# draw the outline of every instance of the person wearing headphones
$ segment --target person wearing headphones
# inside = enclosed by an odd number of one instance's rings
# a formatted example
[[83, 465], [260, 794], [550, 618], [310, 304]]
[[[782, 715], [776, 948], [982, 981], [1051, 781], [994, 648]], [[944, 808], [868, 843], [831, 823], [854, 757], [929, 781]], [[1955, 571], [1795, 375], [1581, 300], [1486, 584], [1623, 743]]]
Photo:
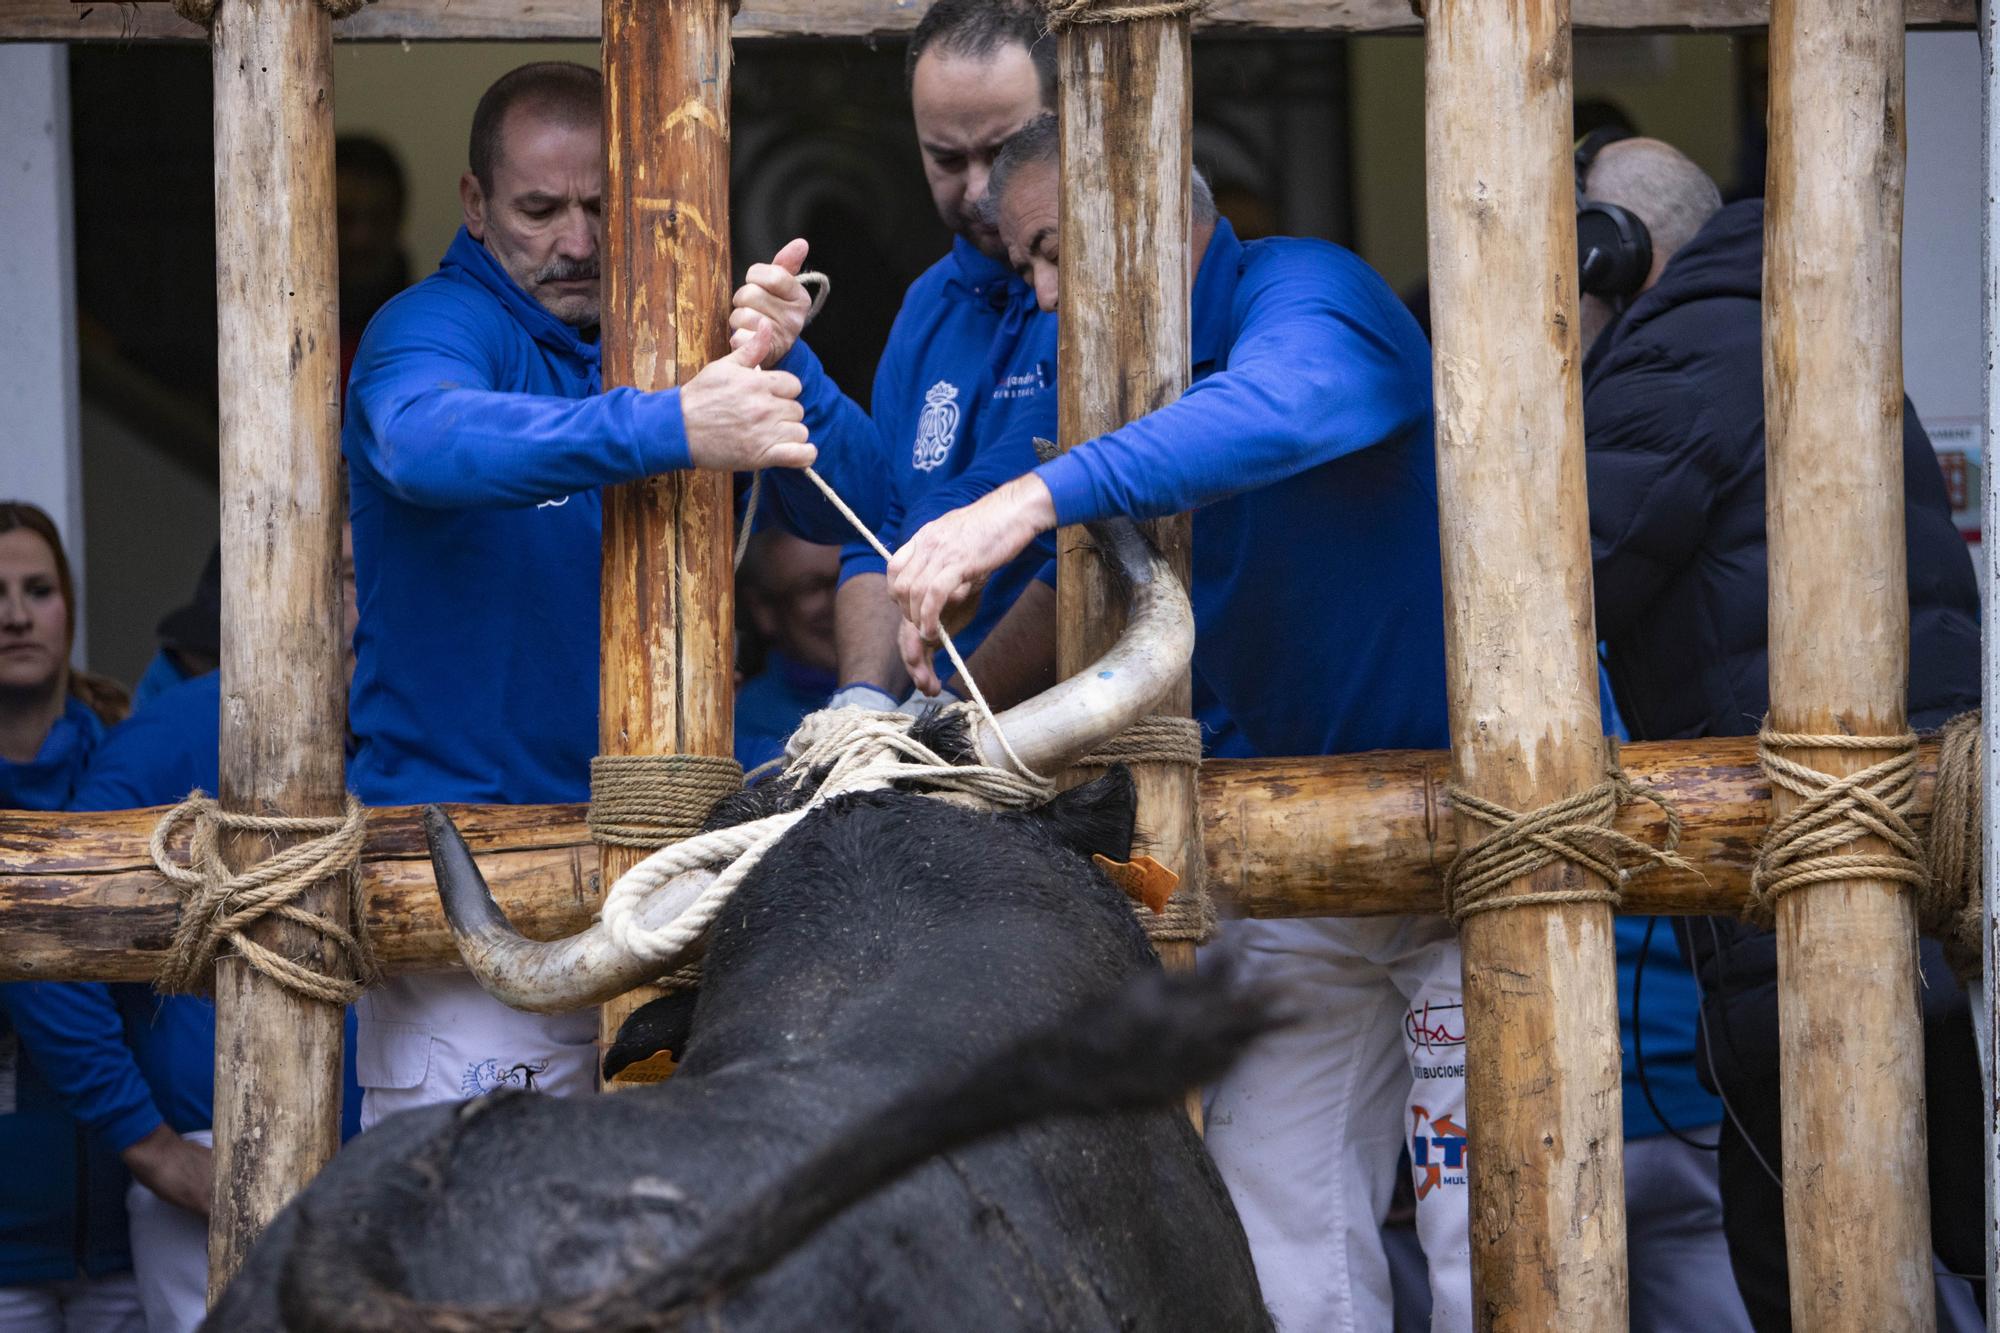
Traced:
[[[1595, 134], [1578, 146], [1578, 254], [1584, 341], [1583, 404], [1597, 624], [1619, 713], [1635, 741], [1755, 734], [1769, 705], [1761, 298], [1765, 204], [1758, 198], [1723, 206], [1716, 184], [1680, 151], [1654, 139]], [[1736, 919], [1684, 919], [1676, 925], [1700, 986], [1703, 1038], [1693, 1058], [1702, 1082], [1723, 1099], [1721, 1124], [1688, 1137], [1719, 1144], [1717, 1165], [1729, 1259], [1752, 1323], [1759, 1331], [1790, 1328], [1783, 1212], [1775, 936]], [[1903, 453], [1911, 645], [1908, 710], [1912, 728], [1932, 728], [1979, 701], [1980, 647], [1973, 563], [1952, 521], [1938, 461], [1910, 403], [1905, 400]], [[1922, 950], [1934, 1248], [1950, 1270], [1983, 1272], [1983, 1205], [1978, 1173], [1952, 1169], [1982, 1152], [1978, 1082], [1968, 1004], [1933, 942]], [[1632, 1327], [1724, 1329], [1741, 1323], [1703, 1305], [1727, 1295], [1683, 1270], [1652, 1286], [1634, 1227]], [[1693, 1196], [1692, 1159], [1660, 1144], [1680, 1165], [1661, 1177]], [[1951, 1327], [1967, 1293], [1941, 1288], [1940, 1327]]]

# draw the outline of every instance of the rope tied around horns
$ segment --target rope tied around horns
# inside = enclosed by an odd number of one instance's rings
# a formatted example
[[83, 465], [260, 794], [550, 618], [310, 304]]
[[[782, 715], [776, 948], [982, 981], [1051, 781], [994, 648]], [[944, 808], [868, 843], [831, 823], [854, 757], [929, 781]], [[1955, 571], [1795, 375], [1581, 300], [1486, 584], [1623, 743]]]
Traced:
[[[343, 815], [328, 817], [250, 815], [226, 810], [199, 790], [161, 817], [148, 844], [152, 863], [184, 899], [170, 947], [156, 982], [161, 991], [186, 992], [212, 989], [215, 959], [225, 943], [258, 972], [297, 994], [332, 1004], [351, 1004], [380, 974], [366, 931], [360, 865], [366, 819], [365, 807], [349, 794]], [[323, 969], [268, 948], [247, 935], [251, 925], [273, 916], [310, 930], [328, 945], [329, 965]], [[241, 871], [229, 871], [220, 852], [224, 833], [276, 836], [309, 835]], [[345, 882], [351, 929], [299, 906], [296, 900], [320, 882], [338, 877]], [[169, 846], [183, 825], [190, 828], [188, 861], [175, 861]]]
[[1045, 0], [1048, 30], [1053, 33], [1073, 26], [1122, 22], [1165, 17], [1197, 17], [1208, 9], [1213, 0]]
[[[1519, 906], [1601, 901], [1616, 908], [1629, 875], [1660, 866], [1700, 873], [1677, 853], [1682, 831], [1680, 814], [1662, 792], [1633, 782], [1621, 768], [1616, 740], [1606, 739], [1605, 780], [1589, 789], [1523, 814], [1452, 783], [1445, 790], [1452, 807], [1494, 831], [1459, 852], [1443, 876], [1446, 913], [1455, 924], [1481, 912]], [[1664, 848], [1656, 848], [1612, 827], [1620, 808], [1642, 798], [1664, 812], [1668, 826]], [[1508, 886], [1560, 860], [1588, 870], [1598, 881], [1591, 885], [1504, 892]]]

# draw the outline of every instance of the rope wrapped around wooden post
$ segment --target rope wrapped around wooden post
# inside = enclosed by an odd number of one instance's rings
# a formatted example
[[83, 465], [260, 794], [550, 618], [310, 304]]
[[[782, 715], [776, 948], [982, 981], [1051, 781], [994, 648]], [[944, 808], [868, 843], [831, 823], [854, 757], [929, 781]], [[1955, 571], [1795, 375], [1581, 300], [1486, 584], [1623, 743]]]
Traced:
[[[366, 824], [366, 808], [350, 794], [342, 817], [257, 816], [224, 810], [217, 801], [198, 790], [162, 816], [150, 839], [151, 862], [184, 899], [169, 950], [156, 983], [161, 992], [175, 993], [211, 990], [216, 957], [224, 942], [261, 974], [296, 993], [332, 1004], [351, 1004], [380, 974], [366, 931], [360, 864]], [[273, 915], [315, 932], [347, 959], [348, 968], [320, 970], [263, 946], [244, 933], [259, 920]], [[232, 873], [223, 861], [219, 842], [224, 832], [272, 835], [313, 834], [242, 871]], [[352, 930], [296, 905], [296, 899], [317, 884], [336, 875], [345, 878]], [[191, 826], [187, 863], [175, 861], [169, 846], [183, 824]]]
[[[1107, 767], [1116, 763], [1174, 765], [1198, 770], [1202, 760], [1201, 727], [1193, 718], [1160, 715], [1146, 716], [1075, 762], [1080, 767]], [[1156, 914], [1135, 902], [1133, 909], [1152, 940], [1206, 943], [1215, 935], [1218, 917], [1206, 886], [1204, 866], [1188, 866], [1162, 913]]]
[[1071, 26], [1132, 21], [1160, 17], [1195, 17], [1206, 11], [1213, 0], [1045, 0], [1048, 32], [1054, 33]]
[[[1774, 923], [1776, 899], [1787, 893], [1818, 884], [1861, 878], [1907, 884], [1921, 895], [1930, 878], [1924, 848], [1909, 821], [1917, 791], [1920, 764], [1915, 733], [1886, 736], [1815, 735], [1776, 732], [1767, 727], [1759, 733], [1759, 762], [1770, 782], [1801, 797], [1801, 804], [1771, 825], [1753, 872], [1747, 916], [1765, 927]], [[1895, 754], [1848, 777], [1834, 777], [1784, 756], [1786, 749], [1896, 750]], [[1842, 850], [1871, 835], [1889, 845], [1884, 852], [1855, 852]]]
[[592, 758], [588, 827], [596, 843], [654, 851], [697, 835], [717, 803], [743, 788], [743, 769], [733, 758], [691, 754], [601, 755]]
[[[1618, 908], [1623, 884], [1632, 874], [1658, 866], [1700, 872], [1677, 853], [1682, 831], [1680, 814], [1664, 794], [1654, 788], [1632, 782], [1620, 765], [1616, 740], [1606, 738], [1606, 780], [1585, 791], [1524, 814], [1483, 798], [1454, 783], [1445, 790], [1453, 807], [1495, 831], [1460, 851], [1444, 875], [1445, 912], [1456, 925], [1480, 912], [1532, 904], [1603, 902]], [[1668, 818], [1665, 848], [1655, 848], [1612, 827], [1620, 808], [1640, 798], [1655, 804]], [[1576, 864], [1597, 877], [1599, 886], [1503, 892], [1512, 884], [1559, 860]]]
[[[181, 18], [204, 28], [212, 28], [220, 0], [172, 0], [174, 10]], [[349, 17], [374, 0], [315, 0], [336, 21]]]
[[1983, 732], [1981, 711], [1974, 709], [1950, 719], [1940, 731], [1938, 765], [1926, 842], [1927, 880], [1917, 893], [1919, 925], [1942, 943], [1947, 960], [1963, 981], [1979, 974], [1984, 948], [1983, 901]]
[[[600, 755], [593, 758], [588, 823], [594, 842], [654, 851], [697, 836], [717, 803], [743, 789], [743, 769], [734, 758], [687, 754], [660, 755]], [[698, 988], [701, 973], [699, 957], [682, 963], [656, 983], [670, 993]]]

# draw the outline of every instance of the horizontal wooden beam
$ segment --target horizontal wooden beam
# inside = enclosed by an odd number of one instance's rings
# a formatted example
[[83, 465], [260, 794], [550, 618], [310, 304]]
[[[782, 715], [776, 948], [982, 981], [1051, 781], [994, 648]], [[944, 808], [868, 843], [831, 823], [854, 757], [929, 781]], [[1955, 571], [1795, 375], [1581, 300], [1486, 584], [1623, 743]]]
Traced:
[[[601, 29], [601, 0], [380, 0], [334, 26], [336, 39], [365, 41], [598, 41]], [[179, 18], [164, 0], [0, 0], [0, 41], [101, 41], [204, 40], [203, 31]], [[1237, 34], [1414, 32], [1421, 26], [1409, 0], [1217, 0], [1196, 30]], [[732, 30], [738, 39], [803, 38], [894, 39], [909, 32], [926, 6], [913, 0], [745, 0]], [[1768, 24], [1769, 0], [1576, 0], [1572, 23], [1577, 30], [1724, 31], [1761, 29]], [[1969, 27], [1977, 20], [1976, 0], [1906, 0], [1906, 20], [1911, 27]]]
[[[1449, 756], [1428, 752], [1386, 752], [1321, 758], [1210, 762], [1200, 776], [1209, 881], [1224, 914], [1267, 918], [1431, 913], [1440, 909], [1439, 876], [1457, 849], [1444, 791]], [[147, 842], [158, 812], [138, 811], [91, 815], [0, 813], [0, 979], [148, 980], [155, 972], [172, 930], [177, 901], [147, 860]], [[1769, 790], [1756, 765], [1754, 740], [1731, 739], [1625, 747], [1625, 765], [1635, 780], [1667, 791], [1687, 822], [1682, 851], [1706, 876], [1654, 871], [1635, 877], [1626, 890], [1625, 911], [1664, 914], [1735, 914], [1744, 902], [1756, 848], [1769, 818]], [[553, 939], [588, 925], [600, 898], [596, 859], [581, 807], [453, 807], [457, 819], [505, 911], [525, 934]], [[393, 972], [454, 965], [415, 812], [385, 809], [371, 814], [365, 873], [371, 932], [385, 964]], [[1623, 811], [1618, 827], [1655, 845], [1664, 837], [1664, 817], [1643, 802]], [[1917, 807], [1927, 814], [1937, 750], [1929, 744]]]

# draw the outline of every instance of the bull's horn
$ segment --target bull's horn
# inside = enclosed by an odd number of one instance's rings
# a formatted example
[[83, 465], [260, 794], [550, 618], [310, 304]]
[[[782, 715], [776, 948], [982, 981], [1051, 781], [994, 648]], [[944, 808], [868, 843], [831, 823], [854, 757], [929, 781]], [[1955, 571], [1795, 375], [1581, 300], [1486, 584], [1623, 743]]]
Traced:
[[[1127, 519], [1112, 519], [1087, 525], [1095, 541], [1109, 559], [1113, 576], [1124, 584], [1128, 626], [1110, 650], [1080, 673], [998, 715], [997, 721], [1022, 762], [1030, 768], [1048, 775], [1060, 770], [1153, 710], [1170, 691], [1186, 679], [1195, 639], [1193, 617], [1186, 593], [1168, 563]], [[990, 725], [980, 723], [977, 745], [983, 763], [1007, 766], [1005, 750]]]
[[[466, 843], [446, 812], [435, 805], [424, 808], [423, 821], [437, 885], [449, 926], [468, 969], [484, 989], [510, 1007], [531, 1012], [565, 1012], [601, 1003], [661, 976], [667, 969], [662, 963], [631, 954], [613, 940], [600, 922], [571, 937], [547, 943], [520, 936], [496, 903]], [[651, 897], [642, 909], [641, 924], [650, 926], [673, 917], [715, 877], [712, 870], [702, 869], [685, 872]]]

